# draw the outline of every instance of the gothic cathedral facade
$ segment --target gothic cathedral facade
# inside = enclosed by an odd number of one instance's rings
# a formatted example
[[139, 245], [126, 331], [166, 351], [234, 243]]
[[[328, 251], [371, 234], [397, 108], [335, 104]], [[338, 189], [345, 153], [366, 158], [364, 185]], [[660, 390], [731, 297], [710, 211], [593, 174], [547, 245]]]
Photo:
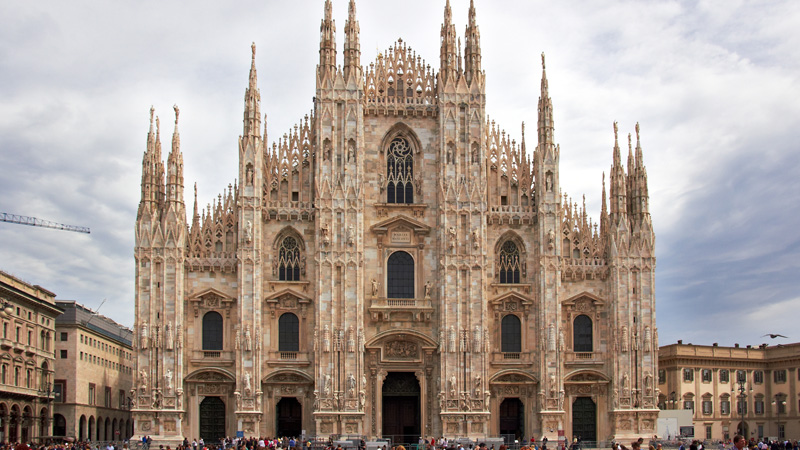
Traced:
[[475, 7], [470, 4], [463, 55], [447, 0], [442, 28], [439, 69], [434, 71], [401, 40], [363, 67], [355, 2], [351, 0], [344, 30], [343, 62], [338, 63], [331, 0], [325, 0], [313, 111], [276, 143], [268, 144], [257, 82], [254, 45], [244, 107], [243, 132], [238, 142], [239, 180], [200, 212], [195, 188], [193, 215], [187, 218], [177, 108], [171, 150], [163, 163], [159, 123], [151, 111], [136, 224], [136, 382], [132, 393], [136, 432], [162, 441], [233, 436], [238, 430], [249, 436], [353, 434], [416, 442], [419, 436], [556, 438], [560, 435], [596, 440], [654, 435], [657, 415], [657, 341], [654, 281], [654, 234], [648, 209], [648, 187], [637, 125], [634, 145], [629, 134], [627, 168], [622, 164], [616, 122], [608, 197], [604, 178], [601, 218], [593, 224], [585, 209], [562, 194], [559, 179], [560, 148], [555, 142], [552, 104], [542, 55], [542, 77], [534, 146], [526, 142], [524, 123], [518, 143], [487, 118], [485, 82]]

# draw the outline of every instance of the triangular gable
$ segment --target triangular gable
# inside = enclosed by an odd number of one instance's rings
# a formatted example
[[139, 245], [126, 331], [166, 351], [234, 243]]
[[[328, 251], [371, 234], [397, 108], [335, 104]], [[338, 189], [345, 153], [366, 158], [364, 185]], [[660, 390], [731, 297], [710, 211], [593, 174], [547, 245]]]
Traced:
[[512, 291], [504, 294], [494, 299], [490, 300], [490, 304], [497, 307], [501, 306], [508, 302], [519, 302], [525, 310], [526, 309], [533, 305], [534, 301], [531, 297], [521, 294], [518, 292]]
[[386, 234], [390, 228], [401, 227], [401, 226], [409, 228], [417, 235], [428, 234], [431, 229], [428, 225], [401, 214], [385, 220], [376, 224], [371, 227], [371, 231], [377, 234]]
[[562, 305], [574, 306], [579, 299], [585, 298], [591, 300], [593, 305], [597, 307], [605, 306], [605, 302], [598, 297], [586, 291], [584, 291], [566, 300], [562, 301]]
[[288, 296], [292, 297], [302, 304], [311, 302], [311, 298], [306, 296], [299, 292], [291, 288], [287, 288], [274, 292], [265, 297], [265, 301], [270, 302], [278, 302], [279, 300]]
[[200, 302], [206, 299], [216, 298], [223, 303], [231, 303], [236, 300], [225, 293], [213, 288], [209, 288], [199, 292], [191, 294], [187, 297], [190, 302]]

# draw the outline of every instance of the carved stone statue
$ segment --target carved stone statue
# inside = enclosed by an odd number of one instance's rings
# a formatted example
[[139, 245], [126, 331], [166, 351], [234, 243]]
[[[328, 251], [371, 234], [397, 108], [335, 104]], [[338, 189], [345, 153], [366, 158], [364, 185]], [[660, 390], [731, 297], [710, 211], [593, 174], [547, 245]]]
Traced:
[[165, 378], [165, 384], [167, 393], [169, 396], [172, 392], [173, 388], [173, 374], [171, 369], [167, 369], [164, 376]]
[[256, 326], [255, 331], [255, 336], [256, 336], [254, 340], [256, 350], [260, 350], [261, 348], [261, 338], [262, 336], [260, 326]]
[[250, 372], [245, 372], [244, 375], [244, 386], [245, 394], [249, 396], [252, 391], [251, 376]]
[[456, 398], [456, 388], [457, 384], [455, 375], [451, 375], [451, 376], [449, 380], [449, 385], [450, 397], [452, 398]]
[[355, 378], [352, 373], [349, 373], [347, 377], [346, 382], [347, 393], [348, 397], [353, 397], [355, 393], [356, 382]]
[[245, 329], [244, 340], [245, 350], [248, 351], [252, 351], [252, 341], [250, 327], [248, 324]]
[[556, 350], [556, 342], [555, 327], [552, 323], [548, 325], [547, 339], [548, 345], [548, 351], [552, 352]]
[[364, 351], [365, 347], [365, 337], [363, 329], [359, 328], [358, 331], [358, 347], [359, 351]]
[[323, 393], [325, 397], [326, 397], [330, 396], [331, 390], [331, 378], [330, 374], [326, 374], [324, 377], [324, 382]]
[[237, 411], [241, 409], [241, 394], [239, 391], [235, 391], [234, 393], [236, 410], [238, 410]]
[[550, 396], [551, 398], [555, 398], [557, 393], [557, 386], [556, 381], [555, 374], [551, 373], [549, 376], [549, 384]]
[[353, 245], [355, 240], [355, 233], [353, 225], [349, 225], [347, 229], [347, 244], [349, 245]]
[[172, 325], [169, 323], [167, 323], [165, 329], [165, 346], [167, 350], [172, 350], [174, 345], [174, 338], [172, 330]]
[[322, 240], [322, 245], [326, 246], [330, 244], [330, 229], [328, 224], [327, 223], [323, 223], [320, 228], [320, 232]]
[[372, 297], [376, 297], [378, 293], [378, 282], [374, 277], [371, 281], [371, 289]]
[[425, 285], [424, 286], [424, 297], [425, 299], [429, 299], [431, 298], [431, 294], [432, 284], [430, 281], [426, 281]]
[[245, 230], [245, 241], [248, 243], [252, 242], [253, 234], [252, 232], [253, 226], [252, 222], [249, 219], [246, 223]]
[[478, 230], [473, 230], [471, 234], [472, 238], [473, 246], [473, 248], [477, 250], [479, 248], [480, 244], [480, 237], [479, 235]]
[[139, 386], [142, 394], [145, 394], [148, 384], [148, 377], [147, 372], [144, 368], [139, 371], [139, 377], [140, 381]]
[[489, 353], [491, 349], [491, 347], [488, 329], [484, 329], [483, 333], [484, 347], [484, 351], [485, 353]]
[[551, 252], [554, 249], [555, 245], [555, 234], [552, 229], [550, 229], [547, 234], [548, 238], [548, 248]]
[[145, 322], [143, 322], [140, 328], [140, 338], [139, 342], [140, 342], [141, 349], [147, 349], [148, 347], [149, 340], [148, 331], [148, 324], [145, 320]]
[[451, 226], [447, 228], [448, 247], [451, 251], [452, 250], [454, 249], [456, 241], [456, 228], [455, 226]]
[[629, 337], [628, 330], [627, 326], [623, 326], [621, 330], [621, 335], [620, 339], [621, 339], [620, 347], [622, 352], [625, 353], [629, 351]]
[[326, 352], [330, 352], [330, 331], [328, 325], [324, 325], [323, 338], [323, 351]]
[[564, 410], [564, 404], [565, 392], [563, 389], [559, 391], [559, 410]]
[[447, 344], [446, 333], [444, 329], [440, 329], [439, 334], [439, 352], [444, 354], [447, 350]]

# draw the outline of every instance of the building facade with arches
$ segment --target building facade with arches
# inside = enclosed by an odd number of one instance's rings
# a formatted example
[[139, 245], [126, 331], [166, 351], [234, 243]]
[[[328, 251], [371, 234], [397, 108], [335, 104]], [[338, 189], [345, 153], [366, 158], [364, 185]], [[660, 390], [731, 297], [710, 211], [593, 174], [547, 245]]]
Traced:
[[429, 67], [402, 39], [363, 67], [355, 1], [349, 2], [342, 59], [337, 60], [332, 2], [324, 2], [316, 90], [312, 111], [275, 144], [269, 144], [257, 82], [255, 44], [245, 97], [243, 132], [236, 147], [239, 166], [234, 182], [205, 208], [186, 207], [177, 105], [171, 147], [165, 163], [161, 151], [160, 122], [151, 109], [136, 226], [136, 381], [132, 394], [137, 435], [148, 434], [162, 441], [244, 435], [355, 434], [415, 443], [420, 436], [557, 438], [561, 433], [593, 441], [655, 434], [658, 393], [652, 379], [657, 370], [654, 276], [654, 235], [648, 210], [649, 194], [637, 123], [635, 145], [629, 134], [627, 166], [622, 161], [616, 122], [608, 142], [611, 161], [609, 196], [603, 179], [603, 201], [598, 222], [562, 192], [559, 180], [560, 149], [554, 138], [553, 107], [543, 60], [534, 139], [526, 141], [525, 126], [516, 139], [488, 118], [476, 8], [470, 4], [462, 57], [449, 2], [445, 7], [438, 71]]
[[0, 270], [0, 320], [2, 327], [0, 338], [0, 441], [15, 442], [30, 442], [51, 434], [53, 393], [52, 386], [55, 365], [54, 350], [55, 320], [62, 312], [55, 304], [55, 294], [39, 286], [30, 284]]

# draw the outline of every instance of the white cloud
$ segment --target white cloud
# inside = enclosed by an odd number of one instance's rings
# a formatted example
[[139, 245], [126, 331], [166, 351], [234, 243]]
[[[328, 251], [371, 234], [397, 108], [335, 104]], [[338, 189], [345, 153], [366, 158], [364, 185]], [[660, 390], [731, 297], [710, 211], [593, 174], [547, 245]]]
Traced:
[[[542, 51], [546, 51], [550, 90], [555, 109], [556, 137], [561, 145], [562, 188], [578, 202], [584, 193], [593, 218], [599, 217], [601, 173], [610, 167], [613, 142], [612, 121], [620, 121], [621, 144], [639, 121], [650, 183], [652, 215], [658, 238], [658, 305], [661, 341], [710, 339], [708, 317], [726, 324], [738, 317], [763, 320], [748, 308], [757, 301], [773, 314], [796, 304], [797, 233], [798, 215], [793, 210], [798, 160], [800, 36], [795, 31], [800, 12], [791, 1], [752, 4], [745, 2], [572, 2], [499, 4], [477, 0], [490, 117], [519, 141], [521, 121], [527, 122], [529, 146], [535, 135]], [[0, 210], [93, 227], [91, 237], [0, 223], [1, 269], [93, 307], [105, 296], [114, 307], [104, 311], [120, 323], [133, 323], [133, 231], [150, 104], [162, 120], [164, 153], [168, 152], [175, 102], [181, 107], [181, 140], [185, 161], [186, 203], [191, 207], [193, 182], [197, 182], [201, 209], [237, 177], [236, 140], [241, 130], [242, 101], [250, 62], [250, 42], [255, 41], [263, 112], [268, 114], [270, 141], [280, 137], [312, 108], [322, 1], [308, 0], [294, 2], [194, 3], [190, 6], [174, 1], [127, 4], [53, 1], [0, 4], [0, 191]], [[401, 37], [430, 65], [437, 68], [443, 6], [412, 0], [402, 5], [360, 0], [358, 7], [364, 65]], [[347, 1], [334, 1], [340, 60]], [[452, 1], [456, 30], [463, 35], [469, 1]], [[755, 343], [762, 333], [745, 331], [740, 339]], [[685, 314], [697, 308], [706, 314]]]

